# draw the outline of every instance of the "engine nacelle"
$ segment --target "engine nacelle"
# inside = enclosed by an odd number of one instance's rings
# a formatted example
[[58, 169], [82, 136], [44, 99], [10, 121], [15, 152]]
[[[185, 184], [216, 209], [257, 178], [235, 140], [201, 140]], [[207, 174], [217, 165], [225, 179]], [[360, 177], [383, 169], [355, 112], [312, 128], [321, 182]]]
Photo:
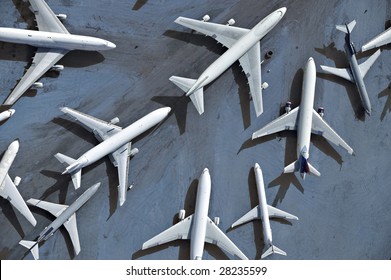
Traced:
[[111, 119], [109, 123], [110, 124], [116, 124], [120, 122], [118, 121], [120, 121], [118, 117], [114, 117], [116, 118]]
[[22, 179], [18, 176], [16, 176], [14, 180], [14, 184], [16, 187], [20, 184], [21, 180]]
[[139, 150], [137, 148], [133, 148], [130, 152], [129, 155], [130, 157], [134, 157], [138, 152], [139, 154]]
[[186, 212], [184, 209], [181, 209], [178, 213], [178, 218], [180, 221], [184, 220]]
[[232, 17], [229, 21], [228, 19], [227, 25], [230, 26], [234, 25], [235, 23], [235, 21]]
[[31, 88], [36, 89], [43, 88], [43, 83], [41, 82], [36, 82], [34, 83], [33, 83]]
[[317, 111], [319, 115], [323, 118], [324, 116], [324, 107], [319, 107]]
[[61, 20], [66, 20], [67, 19], [67, 15], [65, 14], [57, 14], [56, 17]]
[[263, 89], [267, 89], [269, 86], [270, 85], [266, 82], [264, 82], [263, 84], [262, 82], [261, 88]]
[[207, 22], [210, 20], [210, 16], [206, 14], [206, 15], [203, 16], [202, 21]]
[[62, 65], [54, 65], [51, 69], [51, 70], [59, 72], [64, 70], [64, 66]]
[[289, 101], [288, 101], [285, 106], [285, 112], [288, 113], [291, 111], [291, 104], [293, 104]]
[[220, 222], [220, 218], [219, 217], [215, 217], [213, 221], [216, 225], [217, 226], [218, 226]]

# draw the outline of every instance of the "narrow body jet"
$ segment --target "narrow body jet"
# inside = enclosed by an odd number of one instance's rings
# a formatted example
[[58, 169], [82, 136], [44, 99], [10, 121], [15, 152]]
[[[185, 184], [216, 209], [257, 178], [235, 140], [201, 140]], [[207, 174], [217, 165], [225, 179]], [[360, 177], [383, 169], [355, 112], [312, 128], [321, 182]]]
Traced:
[[32, 64], [25, 74], [11, 93], [4, 102], [4, 105], [12, 105], [30, 88], [40, 88], [44, 85], [36, 81], [49, 70], [62, 71], [65, 67], [62, 65], [55, 65], [65, 54], [72, 50], [79, 50], [94, 51], [107, 50], [115, 48], [115, 44], [103, 39], [88, 36], [74, 35], [70, 34], [59, 19], [65, 19], [66, 15], [62, 14], [56, 15], [49, 7], [44, 0], [29, 0], [32, 12], [34, 13], [37, 24], [38, 30], [27, 30], [3, 27], [0, 28], [0, 41], [21, 44], [28, 44], [37, 48]]
[[19, 244], [29, 249], [32, 253], [34, 259], [39, 259], [39, 253], [38, 244], [48, 239], [63, 225], [68, 232], [72, 242], [76, 256], [80, 253], [81, 248], [78, 234], [76, 218], [76, 213], [96, 192], [100, 186], [100, 183], [97, 183], [89, 188], [78, 198], [70, 205], [62, 205], [39, 200], [35, 199], [30, 199], [26, 202], [29, 204], [40, 208], [49, 212], [57, 218], [43, 230], [40, 234], [36, 241], [21, 240]]
[[13, 182], [8, 174], [8, 172], [18, 152], [19, 148], [19, 140], [14, 140], [9, 146], [5, 152], [0, 162], [0, 196], [6, 199], [34, 226], [36, 225], [36, 221], [34, 217], [16, 187], [18, 186], [21, 180], [17, 175]]
[[353, 149], [323, 120], [321, 115], [313, 109], [315, 92], [316, 76], [316, 68], [312, 56], [307, 62], [304, 71], [301, 105], [290, 111], [290, 104], [286, 109], [287, 113], [286, 113], [252, 134], [252, 139], [254, 139], [284, 130], [297, 130], [297, 160], [284, 168], [284, 173], [287, 173], [299, 171], [303, 179], [308, 172], [320, 177], [320, 172], [313, 167], [308, 161], [309, 157], [309, 153], [311, 133], [317, 134], [322, 136], [331, 142], [344, 148], [349, 154], [353, 154]]
[[262, 88], [267, 88], [267, 83], [261, 84], [261, 62], [260, 41], [269, 31], [273, 29], [282, 18], [286, 12], [286, 8], [284, 7], [275, 11], [266, 17], [250, 30], [248, 29], [230, 26], [231, 19], [229, 24], [225, 25], [196, 20], [183, 17], [178, 17], [175, 21], [176, 23], [195, 30], [213, 38], [229, 49], [222, 55], [205, 70], [197, 80], [174, 76], [170, 77], [170, 81], [186, 92], [186, 96], [190, 97], [199, 114], [204, 113], [204, 108], [203, 87], [212, 82], [231, 66], [235, 62], [239, 60], [241, 66], [247, 77], [250, 89], [251, 96], [254, 103], [256, 115], [258, 116], [263, 113]]
[[278, 218], [298, 220], [298, 217], [271, 206], [267, 204], [266, 200], [266, 196], [264, 183], [262, 171], [258, 163], [255, 163], [254, 169], [258, 194], [259, 203], [256, 207], [251, 210], [241, 218], [231, 225], [232, 228], [256, 219], [261, 219], [263, 231], [263, 236], [266, 249], [260, 258], [264, 258], [274, 253], [285, 255], [287, 253], [273, 245], [272, 238], [272, 233], [269, 219], [274, 217]]
[[342, 32], [346, 33], [345, 38], [345, 49], [347, 57], [349, 62], [350, 68], [335, 68], [321, 65], [322, 70], [329, 73], [343, 78], [351, 82], [355, 83], [365, 112], [369, 115], [371, 114], [371, 105], [369, 97], [363, 80], [368, 71], [373, 64], [380, 55], [381, 51], [377, 50], [374, 54], [361, 64], [358, 64], [356, 56], [356, 51], [353, 43], [351, 40], [351, 33], [356, 23], [354, 19], [351, 23], [344, 25], [337, 25], [336, 28]]
[[248, 259], [225, 234], [218, 228], [219, 218], [216, 217], [213, 222], [208, 216], [209, 203], [211, 190], [211, 179], [209, 171], [206, 167], [200, 177], [197, 192], [195, 210], [194, 214], [185, 218], [185, 210], [181, 210], [179, 213], [180, 222], [147, 241], [143, 244], [142, 249], [146, 249], [178, 239], [190, 239], [190, 260], [201, 260], [202, 258], [205, 242], [215, 244], [222, 249], [242, 259]]
[[136, 137], [163, 121], [168, 115], [171, 109], [170, 107], [166, 107], [158, 109], [148, 114], [127, 127], [123, 129], [115, 124], [119, 122], [119, 118], [113, 118], [110, 122], [106, 122], [64, 106], [61, 110], [65, 113], [70, 115], [94, 133], [95, 137], [102, 142], [83, 154], [77, 159], [70, 158], [58, 152], [55, 156], [59, 161], [67, 166], [63, 174], [70, 174], [74, 185], [75, 189], [79, 189], [81, 182], [81, 169], [95, 162], [108, 155], [109, 155], [114, 166], [118, 168], [119, 186], [119, 192], [118, 194], [121, 207], [126, 199], [126, 192], [129, 187], [128, 182], [129, 159], [139, 152], [137, 148], [132, 149], [132, 145], [131, 141]]

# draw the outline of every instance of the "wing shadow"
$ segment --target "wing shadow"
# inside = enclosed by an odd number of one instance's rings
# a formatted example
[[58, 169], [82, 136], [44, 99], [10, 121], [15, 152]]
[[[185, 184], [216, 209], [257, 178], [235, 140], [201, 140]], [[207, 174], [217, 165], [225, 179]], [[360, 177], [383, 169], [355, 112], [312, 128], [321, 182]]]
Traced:
[[387, 88], [382, 91], [378, 94], [378, 98], [387, 97], [387, 99], [384, 106], [383, 110], [380, 117], [381, 121], [383, 121], [385, 117], [391, 110], [391, 83], [390, 83]]

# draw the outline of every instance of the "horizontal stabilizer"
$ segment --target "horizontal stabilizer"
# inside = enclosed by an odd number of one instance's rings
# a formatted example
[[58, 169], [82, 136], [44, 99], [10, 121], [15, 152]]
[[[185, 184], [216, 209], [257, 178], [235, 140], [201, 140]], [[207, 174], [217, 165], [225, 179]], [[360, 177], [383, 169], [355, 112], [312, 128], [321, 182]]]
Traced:
[[80, 188], [81, 184], [81, 169], [79, 169], [71, 173], [71, 176], [74, 187], [76, 189]]
[[320, 175], [321, 177], [321, 173], [308, 162], [307, 162], [309, 169], [309, 171], [310, 173], [315, 175], [319, 177]]
[[283, 172], [286, 173], [292, 173], [298, 171], [299, 171], [299, 164], [298, 160], [297, 160], [285, 167]]
[[273, 245], [269, 247], [267, 251], [264, 252], [266, 253], [263, 253], [261, 257], [262, 259], [274, 253], [275, 253], [286, 256], [287, 254], [286, 252]]
[[177, 76], [172, 76], [168, 79], [176, 85], [182, 90], [185, 92], [187, 92], [196, 82], [196, 80], [195, 79], [185, 78]]
[[[186, 93], [194, 86], [197, 81], [198, 80], [174, 76], [172, 76], [168, 79], [171, 81]], [[203, 87], [201, 87], [189, 95], [190, 98], [197, 110], [200, 115], [204, 112], [204, 104], [203, 91]]]
[[67, 156], [60, 153], [58, 153], [54, 155], [56, 159], [67, 167], [75, 162], [76, 160], [72, 158]]
[[204, 101], [203, 92], [203, 88], [197, 89], [194, 93], [189, 96], [192, 102], [196, 108], [196, 109], [200, 115], [204, 112]]
[[37, 242], [25, 240], [22, 240], [18, 243], [21, 245], [25, 247], [30, 250], [35, 260], [39, 259], [39, 250]]
[[269, 218], [280, 218], [289, 219], [298, 220], [298, 217], [286, 212], [272, 206], [268, 205]]
[[347, 34], [350, 33], [351, 33], [355, 26], [356, 25], [356, 21], [354, 20], [348, 24], [344, 25], [336, 25], [336, 29], [337, 29]]

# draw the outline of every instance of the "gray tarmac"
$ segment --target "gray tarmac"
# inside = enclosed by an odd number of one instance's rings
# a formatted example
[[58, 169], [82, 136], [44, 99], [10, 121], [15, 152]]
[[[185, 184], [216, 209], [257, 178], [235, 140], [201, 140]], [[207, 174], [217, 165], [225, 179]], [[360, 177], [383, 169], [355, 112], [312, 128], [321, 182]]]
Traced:
[[[269, 259], [391, 259], [391, 190], [390, 186], [391, 122], [391, 52], [387, 46], [364, 79], [372, 104], [372, 117], [364, 116], [355, 85], [321, 72], [319, 65], [346, 67], [348, 63], [343, 53], [344, 34], [336, 30], [334, 26], [356, 19], [357, 24], [352, 34], [357, 49], [384, 29], [391, 17], [390, 3], [386, 0], [306, 1], [233, 1], [173, 1], [47, 0], [54, 12], [69, 14], [65, 25], [71, 33], [100, 37], [118, 44], [115, 50], [104, 52], [71, 52], [62, 61], [66, 69], [59, 75], [50, 74], [40, 80], [46, 85], [43, 90], [26, 94], [13, 107], [17, 113], [0, 127], [0, 151], [4, 151], [12, 140], [20, 138], [20, 150], [10, 172], [11, 177], [22, 176], [22, 182], [18, 188], [24, 198], [44, 199], [51, 202], [70, 204], [86, 189], [97, 182], [103, 183], [95, 196], [78, 211], [77, 218], [81, 247], [81, 253], [75, 257], [69, 237], [64, 229], [58, 232], [40, 247], [41, 259], [189, 259], [189, 245], [187, 241], [177, 241], [141, 252], [142, 243], [174, 224], [178, 210], [185, 208], [188, 216], [194, 212], [197, 183], [203, 168], [208, 167], [212, 177], [212, 190], [209, 213], [210, 217], [220, 216], [220, 227], [237, 246], [251, 259], [259, 259], [264, 247], [260, 220], [230, 230], [230, 225], [258, 203], [253, 168], [258, 161], [264, 173], [267, 199], [270, 204], [298, 216], [300, 220], [291, 223], [277, 220], [271, 222], [274, 244], [288, 253], [287, 257], [276, 255]], [[208, 12], [212, 22], [224, 23], [233, 16], [238, 27], [251, 28], [268, 14], [284, 5], [288, 8], [285, 17], [261, 42], [261, 52], [273, 51], [274, 55], [262, 64], [262, 79], [271, 85], [264, 92], [264, 113], [257, 119], [249, 98], [247, 81], [237, 62], [205, 89], [205, 113], [200, 116], [181, 90], [168, 80], [171, 74], [196, 79], [225, 49], [213, 40], [174, 23], [178, 16], [200, 18]], [[129, 180], [134, 186], [127, 194], [127, 202], [120, 208], [117, 200], [117, 172], [107, 157], [82, 171], [82, 188], [74, 190], [69, 176], [60, 174], [65, 168], [52, 156], [58, 152], [76, 158], [98, 143], [94, 136], [58, 110], [62, 106], [67, 106], [105, 120], [118, 116], [125, 127], [152, 110], [165, 106], [173, 107], [172, 114], [157, 128], [136, 139], [132, 144], [141, 151], [130, 162]], [[354, 156], [318, 137], [312, 139], [310, 162], [322, 173], [321, 177], [308, 176], [304, 182], [298, 174], [281, 174], [284, 167], [296, 159], [296, 132], [284, 132], [252, 141], [252, 133], [280, 115], [286, 101], [291, 100], [294, 108], [300, 103], [303, 68], [310, 55], [314, 58], [318, 71], [314, 108], [325, 106], [325, 119], [355, 150]], [[18, 242], [22, 239], [34, 239], [54, 218], [36, 208], [31, 208], [38, 222], [35, 228], [5, 200], [0, 199], [0, 259], [33, 259]], [[34, 53], [34, 47], [4, 43], [0, 43], [0, 99], [5, 99], [20, 78]], [[32, 28], [33, 16], [19, 0], [0, 0], [0, 27]], [[211, 245], [206, 245], [203, 259], [228, 259], [232, 257]], [[361, 62], [371, 55], [370, 51], [359, 55]]]

